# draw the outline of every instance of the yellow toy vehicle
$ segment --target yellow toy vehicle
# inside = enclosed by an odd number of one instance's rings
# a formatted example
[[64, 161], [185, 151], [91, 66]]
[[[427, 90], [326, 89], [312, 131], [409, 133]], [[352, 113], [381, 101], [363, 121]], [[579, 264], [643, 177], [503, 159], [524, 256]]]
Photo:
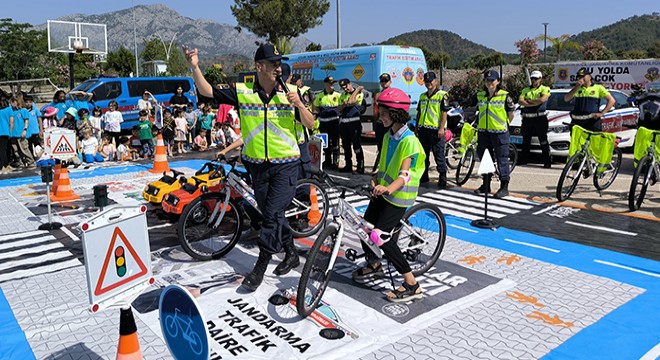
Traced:
[[[172, 176], [168, 175], [168, 173], [164, 172], [162, 178], [147, 185], [143, 191], [142, 195], [145, 200], [151, 203], [157, 204], [161, 204], [164, 197], [172, 191], [180, 189], [183, 183], [179, 179], [184, 173], [171, 169]], [[192, 184], [195, 184], [191, 181]]]

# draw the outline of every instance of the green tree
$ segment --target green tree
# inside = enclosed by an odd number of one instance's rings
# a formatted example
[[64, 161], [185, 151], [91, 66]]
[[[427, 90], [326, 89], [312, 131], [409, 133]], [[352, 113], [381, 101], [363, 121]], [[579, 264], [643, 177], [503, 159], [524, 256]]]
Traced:
[[287, 38], [282, 36], [278, 38], [276, 42], [274, 44], [281, 54], [288, 54], [292, 53], [292, 45], [290, 39]]
[[482, 70], [488, 69], [497, 66], [501, 64], [507, 64], [502, 54], [498, 52], [494, 52], [487, 55], [479, 54], [473, 56], [464, 62], [463, 66], [466, 68], [474, 68]]
[[646, 50], [630, 50], [626, 51], [620, 51], [616, 53], [617, 57], [617, 58], [624, 59], [643, 59], [648, 58], [648, 55]]
[[167, 73], [174, 76], [181, 76], [186, 75], [189, 71], [189, 67], [181, 48], [178, 44], [173, 44], [169, 55], [169, 59], [167, 59], [167, 64], [168, 68]]
[[438, 52], [440, 53], [435, 53], [431, 54], [427, 59], [426, 57], [427, 67], [430, 69], [439, 69], [444, 66], [449, 62], [449, 55], [445, 52]]
[[227, 76], [224, 72], [221, 64], [214, 64], [206, 68], [204, 75], [205, 79], [211, 84], [215, 86], [219, 84], [227, 83]]
[[[139, 56], [142, 60], [144, 62], [159, 60], [165, 61], [167, 57], [165, 48], [159, 38], [154, 37], [148, 40], [144, 38], [143, 43], [144, 47], [142, 51]], [[175, 47], [173, 44], [173, 48]]]
[[650, 58], [660, 58], [660, 40], [656, 40], [654, 44], [647, 49], [647, 53]]
[[469, 103], [472, 98], [483, 86], [482, 80], [483, 74], [477, 70], [468, 70], [465, 78], [455, 83], [449, 91], [449, 96], [452, 101], [457, 101], [465, 108], [471, 105]]
[[612, 54], [601, 41], [597, 40], [591, 40], [580, 46], [580, 50], [583, 56], [584, 60], [608, 60], [612, 58]]
[[239, 27], [246, 28], [260, 37], [266, 37], [273, 45], [281, 36], [290, 39], [296, 37], [321, 24], [323, 16], [328, 12], [330, 4], [328, 0], [236, 0], [230, 8], [238, 23]]
[[326, 62], [321, 68], [322, 71], [323, 69], [326, 73], [326, 76], [329, 76], [331, 72], [336, 70], [336, 68], [333, 63], [329, 62]]
[[[572, 37], [568, 34], [564, 34], [558, 37], [547, 36], [547, 39], [550, 43], [552, 47], [557, 53], [557, 61], [561, 61], [561, 54], [566, 50], [570, 48], [575, 48], [573, 49], [580, 50], [580, 46], [577, 42], [568, 40]], [[545, 36], [543, 34], [536, 37], [535, 40], [540, 41], [544, 40]]]
[[132, 52], [131, 52], [122, 46], [117, 51], [113, 52], [108, 52], [107, 57], [107, 61], [105, 66], [105, 70], [118, 73], [119, 75], [124, 77], [129, 76], [130, 72], [135, 72], [135, 57]]
[[308, 44], [305, 50], [307, 52], [318, 51], [322, 50], [322, 48], [321, 44], [320, 44], [312, 42], [309, 44]]
[[59, 54], [48, 53], [47, 48], [47, 38], [46, 31], [39, 31], [34, 29], [31, 24], [25, 23], [16, 23], [8, 18], [0, 19], [0, 77], [9, 80], [16, 80], [33, 78], [38, 77], [47, 77], [55, 73], [55, 67], [65, 61], [65, 57]]

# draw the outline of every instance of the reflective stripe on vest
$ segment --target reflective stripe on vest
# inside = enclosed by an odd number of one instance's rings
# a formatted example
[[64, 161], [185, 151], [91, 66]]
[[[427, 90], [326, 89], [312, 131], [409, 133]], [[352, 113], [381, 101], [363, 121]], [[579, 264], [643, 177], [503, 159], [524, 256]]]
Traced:
[[[241, 122], [241, 131], [244, 143], [242, 155], [246, 160], [257, 163], [262, 162], [281, 163], [296, 160], [300, 155], [296, 140], [295, 123], [295, 111], [293, 107], [288, 101], [284, 93], [278, 92], [267, 106], [263, 103], [257, 92], [253, 91], [254, 83], [236, 83], [236, 88], [238, 99]], [[295, 86], [289, 85], [290, 91], [298, 91]]]
[[439, 90], [429, 98], [427, 93], [420, 94], [420, 112], [421, 112], [419, 120], [417, 124], [419, 126], [423, 126], [431, 128], [439, 128], [440, 124], [441, 107], [442, 101], [447, 92]]
[[488, 99], [485, 91], [481, 91], [477, 94], [479, 117], [478, 128], [496, 131], [507, 131], [508, 115], [505, 108], [506, 99], [508, 94], [505, 90], [499, 90], [497, 95], [493, 96], [490, 100]]
[[[417, 157], [413, 162], [409, 170], [411, 178], [409, 182], [396, 191], [388, 195], [383, 195], [383, 198], [394, 206], [403, 207], [413, 206], [418, 193], [420, 181], [425, 165], [425, 156], [421, 144], [415, 135], [410, 130], [406, 130], [403, 134], [391, 159], [388, 165], [386, 162], [391, 133], [386, 134], [383, 140], [383, 146], [380, 157], [378, 172], [378, 184], [384, 186], [389, 186], [398, 176], [404, 159], [416, 153]], [[402, 150], [402, 143], [413, 141], [412, 146], [415, 151], [407, 156], [401, 154]]]

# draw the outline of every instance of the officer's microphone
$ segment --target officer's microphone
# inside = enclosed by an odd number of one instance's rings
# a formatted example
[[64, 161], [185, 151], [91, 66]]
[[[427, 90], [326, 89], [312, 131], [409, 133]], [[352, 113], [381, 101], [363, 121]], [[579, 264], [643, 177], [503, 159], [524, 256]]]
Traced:
[[277, 83], [281, 86], [285, 93], [289, 93], [289, 90], [286, 84], [283, 80], [281, 76], [277, 76], [276, 79]]

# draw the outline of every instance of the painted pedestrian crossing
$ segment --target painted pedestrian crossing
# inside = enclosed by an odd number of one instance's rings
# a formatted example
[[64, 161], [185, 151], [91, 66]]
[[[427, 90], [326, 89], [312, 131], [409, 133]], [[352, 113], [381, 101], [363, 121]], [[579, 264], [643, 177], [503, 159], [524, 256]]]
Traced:
[[[483, 218], [484, 210], [484, 196], [478, 195], [460, 190], [438, 190], [434, 191], [420, 192], [415, 203], [428, 203], [439, 207], [445, 215], [450, 215], [465, 219], [472, 220]], [[508, 196], [499, 200], [489, 196], [488, 203], [488, 215], [490, 218], [499, 219], [525, 211], [530, 210], [542, 204], [542, 203], [530, 200]], [[368, 206], [369, 200], [367, 197], [353, 194], [347, 195], [345, 199], [355, 207]], [[335, 190], [330, 190], [328, 194], [329, 202], [331, 207], [337, 204], [340, 192]]]
[[81, 263], [75, 255], [59, 240], [51, 233], [47, 231], [33, 231], [23, 233], [6, 235], [0, 236], [0, 283], [8, 281], [61, 270], [80, 265]]

